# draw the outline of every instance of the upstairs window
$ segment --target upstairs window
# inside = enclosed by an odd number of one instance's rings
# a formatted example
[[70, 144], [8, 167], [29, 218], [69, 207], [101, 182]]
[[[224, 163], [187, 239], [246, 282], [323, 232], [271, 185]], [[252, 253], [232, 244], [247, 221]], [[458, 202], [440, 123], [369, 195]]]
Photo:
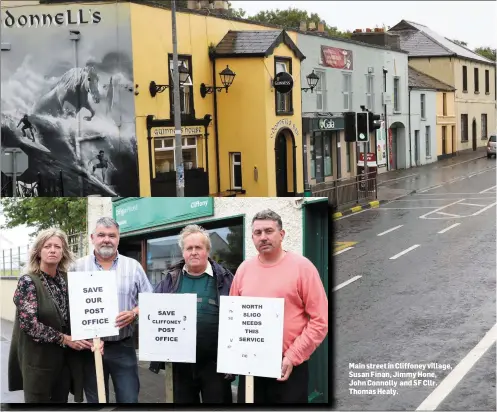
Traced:
[[474, 70], [474, 91], [475, 93], [479, 93], [479, 69], [475, 67]]
[[352, 75], [349, 73], [343, 73], [342, 93], [343, 95], [343, 110], [346, 111], [351, 111], [353, 106], [352, 105]]
[[[192, 71], [191, 56], [178, 56], [178, 65], [183, 64], [189, 71], [189, 77], [186, 83], [183, 84], [180, 88], [180, 109], [181, 115], [194, 117], [193, 85], [192, 78]], [[170, 87], [168, 88], [170, 101], [170, 118], [174, 118], [174, 110], [173, 65], [173, 57], [171, 53], [169, 56], [169, 83]]]
[[462, 73], [463, 79], [462, 77], [463, 87], [463, 92], [467, 92], [468, 91], [467, 86], [467, 66], [462, 65]]
[[322, 71], [315, 70], [315, 74], [319, 77], [319, 79], [314, 90], [314, 91], [316, 95], [316, 110], [319, 111], [323, 111], [325, 110], [326, 88], [326, 84], [325, 73]]
[[421, 119], [425, 119], [426, 117], [426, 96], [425, 94], [421, 94], [420, 97], [420, 101]]
[[374, 112], [374, 76], [370, 75], [366, 75], [366, 101], [367, 109], [373, 112]]
[[490, 94], [490, 83], [489, 70], [485, 70], [485, 92], [486, 94]]
[[400, 98], [400, 78], [395, 76], [394, 81], [394, 97], [393, 95], [394, 101], [393, 108], [394, 112], [399, 112], [401, 111]]
[[[293, 90], [287, 93], [280, 93], [275, 90], [275, 95], [276, 115], [286, 115], [293, 114]], [[292, 74], [291, 65], [291, 59], [281, 58], [275, 57], [275, 77], [278, 73], [285, 72]]]

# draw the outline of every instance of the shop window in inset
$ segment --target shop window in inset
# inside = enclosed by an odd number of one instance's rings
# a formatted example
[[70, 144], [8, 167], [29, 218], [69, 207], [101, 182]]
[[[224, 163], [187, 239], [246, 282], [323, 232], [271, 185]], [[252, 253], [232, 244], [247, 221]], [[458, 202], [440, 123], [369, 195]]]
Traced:
[[230, 154], [230, 159], [231, 181], [231, 188], [237, 190], [242, 190], [242, 175], [241, 152], [234, 152]]

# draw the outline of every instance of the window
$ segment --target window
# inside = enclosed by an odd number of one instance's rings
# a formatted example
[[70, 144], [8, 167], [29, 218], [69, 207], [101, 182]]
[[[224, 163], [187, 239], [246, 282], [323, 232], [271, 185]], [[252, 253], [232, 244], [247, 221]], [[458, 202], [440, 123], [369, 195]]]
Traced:
[[401, 108], [400, 103], [400, 79], [399, 77], [395, 77], [394, 80], [394, 106], [393, 108], [394, 112], [400, 112]]
[[420, 101], [421, 119], [425, 119], [426, 117], [426, 103], [425, 94], [421, 94], [420, 97]]
[[342, 86], [343, 102], [343, 110], [348, 111], [352, 110], [352, 75], [349, 73], [343, 73], [343, 82]]
[[468, 140], [468, 114], [461, 114], [461, 141], [463, 142], [467, 142]]
[[366, 101], [367, 109], [373, 112], [374, 112], [374, 76], [370, 75], [366, 75]]
[[475, 67], [474, 70], [474, 89], [475, 93], [479, 93], [479, 69]]
[[347, 172], [350, 172], [351, 170], [351, 156], [350, 147], [351, 143], [347, 142], [345, 142], [346, 150], [347, 168]]
[[486, 94], [490, 94], [490, 85], [489, 70], [485, 70], [485, 92]]
[[234, 153], [230, 153], [231, 173], [231, 183], [232, 189], [242, 189], [242, 177], [241, 156], [241, 152], [236, 152]]
[[462, 72], [463, 80], [462, 78], [463, 84], [463, 92], [467, 92], [467, 66], [462, 66]]
[[[168, 173], [176, 170], [174, 147], [175, 138], [154, 138], [155, 160], [155, 165], [156, 173]], [[195, 169], [198, 167], [197, 150], [197, 136], [182, 137], [182, 147], [183, 161], [185, 170]]]
[[443, 116], [447, 116], [447, 94], [445, 93], [443, 93]]
[[314, 90], [316, 94], [316, 110], [319, 111], [324, 111], [325, 109], [326, 87], [326, 83], [325, 74], [323, 71], [319, 71], [315, 70], [315, 73], [319, 78], [318, 82]]
[[487, 114], [481, 114], [481, 139], [483, 140], [487, 139], [488, 135], [487, 124]]
[[426, 157], [430, 157], [431, 155], [431, 133], [430, 126], [426, 126], [425, 129], [425, 141], [426, 153]]
[[327, 132], [329, 133], [324, 134], [324, 173], [325, 177], [327, 176], [331, 176], [332, 174], [332, 170], [331, 141], [331, 133]]
[[[275, 93], [276, 105], [276, 115], [292, 114], [293, 110], [292, 102], [292, 98], [293, 92], [291, 91], [287, 93], [281, 93], [277, 92]], [[292, 73], [291, 66], [291, 59], [276, 58], [275, 59], [275, 75], [279, 73], [284, 72]]]
[[315, 142], [315, 137], [311, 135], [310, 140], [310, 156], [311, 160], [310, 161], [311, 165], [310, 170], [311, 175], [311, 179], [315, 179], [316, 177], [316, 161]]
[[[178, 63], [179, 67], [182, 63], [189, 71], [189, 76], [188, 80], [184, 85], [180, 87], [180, 106], [181, 114], [184, 115], [194, 116], [193, 95], [192, 89], [193, 87], [192, 78], [191, 61], [191, 57], [187, 56], [178, 56]], [[173, 58], [171, 54], [169, 56], [169, 88], [170, 108], [171, 118], [175, 117], [174, 116], [174, 104], [173, 71]]]

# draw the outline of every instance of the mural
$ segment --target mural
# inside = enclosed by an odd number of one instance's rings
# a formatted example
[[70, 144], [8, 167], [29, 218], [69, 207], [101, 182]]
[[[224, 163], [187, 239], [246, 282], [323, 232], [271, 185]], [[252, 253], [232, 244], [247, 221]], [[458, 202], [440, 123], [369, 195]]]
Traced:
[[[81, 5], [73, 7], [65, 5], [18, 7], [2, 10], [2, 44], [10, 43], [10, 50], [2, 51], [1, 66], [1, 125], [2, 147], [20, 147], [29, 157], [29, 169], [17, 179], [26, 185], [34, 183], [39, 173], [44, 179], [51, 180], [62, 178], [64, 196], [139, 196], [134, 103], [134, 86], [132, 70], [130, 21], [129, 9], [117, 4], [99, 4], [96, 11]], [[94, 16], [86, 21], [83, 16]]]

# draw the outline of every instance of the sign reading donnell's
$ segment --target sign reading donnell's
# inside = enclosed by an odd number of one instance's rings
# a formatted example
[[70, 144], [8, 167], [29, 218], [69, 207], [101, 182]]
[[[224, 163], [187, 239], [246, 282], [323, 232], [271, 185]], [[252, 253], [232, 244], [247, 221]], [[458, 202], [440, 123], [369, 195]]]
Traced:
[[[159, 127], [157, 128], [152, 128], [152, 137], [175, 137], [175, 127]], [[181, 126], [181, 132], [182, 136], [202, 135], [202, 126]]]
[[102, 19], [100, 11], [92, 11], [91, 9], [83, 10], [85, 9], [74, 10], [68, 9], [55, 13], [18, 14], [14, 11], [6, 10], [4, 15], [2, 12], [2, 25], [6, 28], [40, 27], [80, 25], [85, 24], [98, 24]]

